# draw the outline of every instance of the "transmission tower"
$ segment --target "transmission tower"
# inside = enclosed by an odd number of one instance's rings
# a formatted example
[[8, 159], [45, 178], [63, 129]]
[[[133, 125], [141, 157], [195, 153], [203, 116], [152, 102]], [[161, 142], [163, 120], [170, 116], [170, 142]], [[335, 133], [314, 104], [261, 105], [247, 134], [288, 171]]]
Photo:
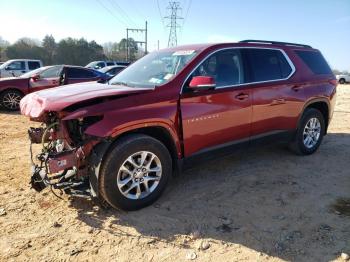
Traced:
[[180, 29], [180, 24], [177, 23], [177, 21], [183, 19], [182, 17], [178, 16], [178, 12], [182, 10], [182, 9], [180, 6], [180, 2], [174, 1], [170, 1], [168, 6], [167, 9], [170, 10], [170, 15], [163, 18], [170, 20], [169, 24], [166, 26], [170, 28], [168, 42], [168, 47], [172, 47], [177, 46], [177, 31], [179, 27]]

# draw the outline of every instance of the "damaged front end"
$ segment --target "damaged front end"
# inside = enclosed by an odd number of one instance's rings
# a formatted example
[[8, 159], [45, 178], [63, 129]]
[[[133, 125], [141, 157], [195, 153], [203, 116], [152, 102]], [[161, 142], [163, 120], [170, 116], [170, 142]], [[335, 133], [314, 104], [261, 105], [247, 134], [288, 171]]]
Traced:
[[[88, 172], [88, 158], [94, 146], [100, 142], [100, 138], [88, 136], [84, 134], [85, 129], [90, 125], [102, 119], [102, 117], [91, 117], [74, 120], [63, 121], [54, 113], [49, 113], [46, 117], [44, 127], [36, 128], [31, 127], [28, 131], [30, 142], [30, 151], [32, 166], [32, 171], [30, 183], [32, 187], [39, 192], [50, 186], [52, 190], [56, 189], [67, 194], [83, 197], [90, 197], [92, 194], [89, 181]], [[33, 154], [33, 144], [41, 144], [41, 152], [35, 156]]]

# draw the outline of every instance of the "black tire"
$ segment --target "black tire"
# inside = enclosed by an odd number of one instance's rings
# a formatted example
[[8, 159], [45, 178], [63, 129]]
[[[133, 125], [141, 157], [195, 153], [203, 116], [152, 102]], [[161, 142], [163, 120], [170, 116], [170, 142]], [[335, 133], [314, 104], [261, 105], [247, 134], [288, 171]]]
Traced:
[[23, 98], [23, 94], [19, 91], [18, 90], [10, 89], [11, 90], [7, 90], [1, 93], [0, 98], [0, 103], [2, 107], [6, 110], [11, 111], [18, 111], [19, 109], [19, 103], [22, 98]]
[[[132, 134], [124, 137], [112, 145], [102, 164], [98, 179], [99, 191], [104, 199], [114, 208], [125, 210], [136, 210], [148, 206], [157, 200], [164, 190], [172, 173], [172, 160], [168, 150], [161, 142], [149, 136], [141, 134]], [[161, 176], [158, 184], [153, 191], [149, 195], [139, 199], [131, 199], [123, 195], [118, 186], [117, 179], [118, 171], [128, 157], [140, 151], [147, 151], [152, 153], [157, 156], [161, 164]]]
[[345, 84], [345, 80], [346, 79], [342, 78], [340, 79], [339, 80], [340, 85], [341, 84]]
[[[299, 155], [309, 155], [314, 153], [319, 147], [321, 143], [326, 130], [324, 117], [320, 111], [316, 109], [312, 108], [308, 108], [310, 109], [306, 109], [301, 118], [294, 138], [292, 142], [290, 144], [290, 149]], [[304, 143], [304, 131], [305, 127], [311, 118], [317, 118], [320, 124], [320, 135], [318, 139], [316, 144], [315, 144], [310, 148], [307, 147]]]

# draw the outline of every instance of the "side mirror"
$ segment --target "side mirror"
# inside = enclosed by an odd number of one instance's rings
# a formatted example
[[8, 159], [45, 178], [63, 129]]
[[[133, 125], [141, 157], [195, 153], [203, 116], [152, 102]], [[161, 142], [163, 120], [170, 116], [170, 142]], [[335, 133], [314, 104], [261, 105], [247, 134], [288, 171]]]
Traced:
[[214, 78], [209, 76], [197, 76], [193, 77], [189, 84], [189, 88], [193, 89], [194, 90], [202, 90], [200, 89], [206, 90], [215, 88], [216, 85], [215, 82]]
[[7, 66], [6, 65], [5, 70], [10, 70], [10, 68], [11, 67]]
[[40, 75], [36, 74], [31, 77], [34, 82], [38, 81], [40, 79]]

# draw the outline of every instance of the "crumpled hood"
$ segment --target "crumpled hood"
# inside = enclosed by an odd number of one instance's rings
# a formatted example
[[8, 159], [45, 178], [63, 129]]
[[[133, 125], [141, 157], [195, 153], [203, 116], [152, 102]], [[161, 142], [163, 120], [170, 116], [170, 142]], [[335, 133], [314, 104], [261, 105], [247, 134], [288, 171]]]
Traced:
[[149, 91], [154, 89], [148, 88], [138, 88], [104, 84], [93, 82], [88, 82], [57, 87], [36, 92], [27, 95], [21, 100], [20, 105], [21, 113], [32, 118], [37, 118], [43, 115], [44, 112], [59, 111], [75, 103], [100, 97], [104, 97], [137, 93]]

